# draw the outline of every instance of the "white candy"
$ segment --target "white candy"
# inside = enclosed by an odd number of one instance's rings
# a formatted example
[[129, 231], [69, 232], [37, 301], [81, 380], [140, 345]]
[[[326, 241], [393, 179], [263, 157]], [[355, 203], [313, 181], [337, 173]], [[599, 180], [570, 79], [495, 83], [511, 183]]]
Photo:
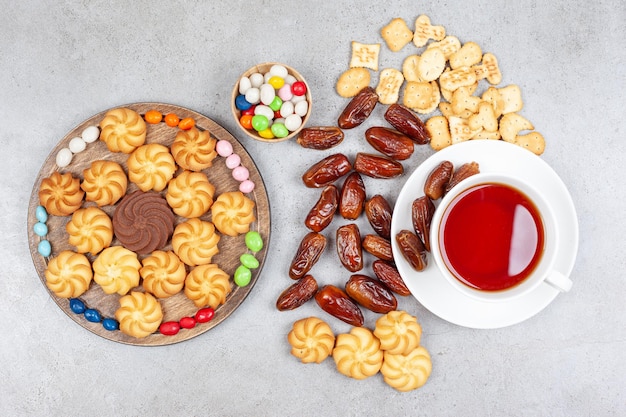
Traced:
[[260, 88], [260, 100], [263, 104], [268, 105], [270, 105], [274, 99], [276, 95], [276, 94], [275, 90], [273, 86], [269, 84], [263, 84]]
[[245, 98], [247, 102], [254, 105], [259, 103], [260, 101], [260, 92], [259, 88], [255, 87], [252, 87], [247, 90], [245, 94]]
[[81, 152], [86, 149], [86, 142], [80, 137], [76, 137], [72, 139], [71, 139], [68, 146], [70, 151], [75, 154]]
[[308, 103], [305, 99], [305, 101], [299, 101], [295, 106], [294, 110], [295, 114], [299, 115], [299, 116], [303, 117], [307, 114], [308, 110]]
[[270, 76], [275, 76], [273, 75], [280, 77], [284, 79], [288, 76], [288, 71], [284, 66], [276, 64], [271, 67], [269, 72]]
[[255, 115], [262, 115], [268, 118], [269, 122], [270, 121], [274, 118], [274, 111], [269, 107], [265, 105], [260, 104], [255, 107], [254, 111]]
[[280, 113], [283, 118], [285, 118], [294, 113], [294, 104], [290, 101], [286, 101], [285, 103], [284, 101], [280, 109]]
[[82, 138], [84, 142], [89, 143], [95, 142], [99, 137], [100, 133], [100, 131], [98, 127], [94, 125], [93, 125], [84, 129], [81, 134], [81, 138]]
[[306, 100], [306, 95], [302, 95], [300, 96], [294, 95], [291, 99], [291, 101], [295, 104]]
[[294, 76], [290, 75], [286, 75], [288, 76], [284, 77], [285, 81], [285, 84], [287, 84], [291, 85], [297, 81], [297, 80]]
[[247, 90], [252, 87], [252, 86], [251, 82], [249, 78], [245, 76], [243, 76], [240, 81], [239, 84], [239, 93], [245, 95]]
[[293, 114], [285, 118], [285, 126], [288, 130], [292, 132], [296, 130], [302, 125], [302, 121], [301, 117], [296, 114]]
[[254, 73], [249, 76], [249, 79], [252, 87], [258, 88], [263, 84], [264, 78], [262, 74], [258, 73]]
[[57, 166], [62, 167], [60, 168], [66, 167], [70, 164], [73, 156], [72, 151], [68, 148], [63, 148], [57, 153], [56, 158], [56, 162]]
[[274, 120], [274, 124], [283, 124], [284, 126], [285, 122], [285, 118], [281, 118], [283, 117], [279, 118], [278, 118]]
[[264, 74], [264, 83], [268, 83], [270, 78], [272, 77], [272, 74], [269, 72], [268, 72]]

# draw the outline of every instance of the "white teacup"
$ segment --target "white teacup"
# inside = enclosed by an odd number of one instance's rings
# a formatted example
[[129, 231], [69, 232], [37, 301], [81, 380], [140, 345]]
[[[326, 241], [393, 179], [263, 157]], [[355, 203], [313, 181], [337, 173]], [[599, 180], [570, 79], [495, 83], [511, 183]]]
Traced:
[[529, 184], [515, 177], [500, 173], [479, 173], [464, 180], [450, 190], [442, 199], [433, 216], [430, 233], [431, 251], [437, 266], [451, 285], [466, 295], [482, 301], [505, 301], [528, 293], [541, 285], [550, 285], [563, 292], [569, 291], [573, 282], [554, 267], [559, 245], [559, 234], [551, 207], [537, 190]]

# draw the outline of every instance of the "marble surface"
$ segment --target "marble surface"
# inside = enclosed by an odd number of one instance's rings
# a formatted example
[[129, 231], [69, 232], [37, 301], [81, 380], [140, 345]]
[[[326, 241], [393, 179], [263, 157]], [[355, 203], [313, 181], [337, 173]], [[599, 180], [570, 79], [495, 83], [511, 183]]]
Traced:
[[[0, 166], [0, 272], [0, 415], [8, 416], [96, 415], [101, 416], [171, 415], [186, 416], [360, 415], [609, 416], [626, 415], [626, 348], [624, 210], [626, 201], [622, 178], [626, 161], [624, 114], [626, 103], [625, 2], [617, 1], [416, 2], [286, 1], [177, 2], [67, 1], [53, 2], [0, 0], [0, 141], [4, 158]], [[361, 382], [339, 375], [331, 358], [318, 365], [303, 365], [290, 355], [286, 337], [294, 321], [314, 314], [327, 320], [336, 333], [349, 332], [349, 326], [325, 314], [313, 302], [291, 312], [278, 312], [273, 305], [281, 291], [292, 282], [286, 273], [296, 244], [306, 232], [301, 220], [318, 195], [298, 180], [305, 168], [329, 153], [302, 149], [293, 141], [270, 145], [249, 141], [239, 131], [228, 109], [232, 85], [245, 69], [259, 62], [280, 61], [296, 67], [311, 85], [315, 103], [310, 125], [332, 125], [346, 102], [333, 91], [338, 75], [348, 67], [351, 41], [382, 43], [378, 30], [396, 16], [405, 19], [411, 27], [418, 14], [426, 14], [464, 42], [473, 40], [499, 58], [504, 84], [519, 84], [525, 104], [522, 112], [548, 140], [543, 158], [560, 176], [570, 192], [579, 217], [580, 245], [571, 277], [575, 285], [570, 293], [558, 296], [546, 309], [520, 324], [495, 330], [476, 330], [451, 324], [430, 313], [412, 297], [400, 298], [399, 307], [417, 316], [424, 329], [422, 343], [432, 354], [433, 372], [426, 386], [416, 391], [401, 394], [385, 384], [380, 374]], [[164, 102], [189, 107], [216, 120], [239, 138], [257, 163], [270, 194], [272, 220], [270, 248], [266, 265], [249, 298], [225, 322], [197, 338], [172, 346], [144, 348], [110, 342], [78, 326], [57, 307], [36, 274], [27, 245], [27, 204], [40, 168], [52, 148], [73, 126], [105, 109], [142, 100]], [[342, 285], [349, 275], [339, 267], [331, 248], [314, 270], [320, 283]], [[407, 175], [393, 181], [367, 180], [368, 194], [381, 193], [393, 202]], [[337, 150], [351, 156], [367, 148], [362, 127], [350, 132]], [[419, 51], [411, 44], [395, 54], [382, 45], [380, 66], [400, 68], [403, 58]], [[409, 173], [434, 151], [421, 146], [404, 166]], [[367, 125], [382, 123], [383, 106], [378, 107]], [[377, 315], [366, 312], [366, 326], [373, 327]]]

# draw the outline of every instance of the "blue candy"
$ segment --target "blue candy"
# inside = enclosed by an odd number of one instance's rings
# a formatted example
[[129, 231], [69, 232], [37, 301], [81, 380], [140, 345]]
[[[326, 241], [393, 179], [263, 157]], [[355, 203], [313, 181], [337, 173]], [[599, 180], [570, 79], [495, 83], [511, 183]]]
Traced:
[[47, 257], [51, 255], [52, 249], [50, 242], [47, 240], [43, 240], [39, 242], [38, 247], [38, 253], [44, 257]]
[[238, 110], [248, 110], [252, 105], [246, 99], [244, 95], [238, 95], [235, 100], [235, 104]]
[[84, 311], [84, 315], [86, 319], [90, 322], [97, 323], [101, 321], [101, 316], [99, 312], [97, 310], [93, 309], [88, 309]]
[[83, 301], [77, 298], [73, 298], [69, 300], [70, 305], [70, 309], [76, 314], [82, 314], [86, 311], [86, 307]]
[[48, 214], [45, 208], [41, 205], [36, 208], [35, 214], [38, 221], [44, 223], [46, 222], [48, 218]]
[[33, 230], [35, 234], [41, 237], [47, 236], [48, 232], [48, 228], [46, 224], [42, 222], [38, 222], [33, 226]]
[[105, 318], [102, 322], [102, 324], [105, 329], [109, 331], [114, 331], [119, 329], [119, 324], [115, 319], [111, 318]]

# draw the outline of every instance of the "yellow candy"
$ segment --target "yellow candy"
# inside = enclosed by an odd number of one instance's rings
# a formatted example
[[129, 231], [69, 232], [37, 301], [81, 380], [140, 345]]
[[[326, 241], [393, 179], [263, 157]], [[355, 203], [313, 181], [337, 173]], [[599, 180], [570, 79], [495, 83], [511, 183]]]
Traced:
[[275, 137], [271, 129], [269, 128], [267, 128], [258, 132], [259, 136], [266, 139], [271, 139], [275, 138]]

